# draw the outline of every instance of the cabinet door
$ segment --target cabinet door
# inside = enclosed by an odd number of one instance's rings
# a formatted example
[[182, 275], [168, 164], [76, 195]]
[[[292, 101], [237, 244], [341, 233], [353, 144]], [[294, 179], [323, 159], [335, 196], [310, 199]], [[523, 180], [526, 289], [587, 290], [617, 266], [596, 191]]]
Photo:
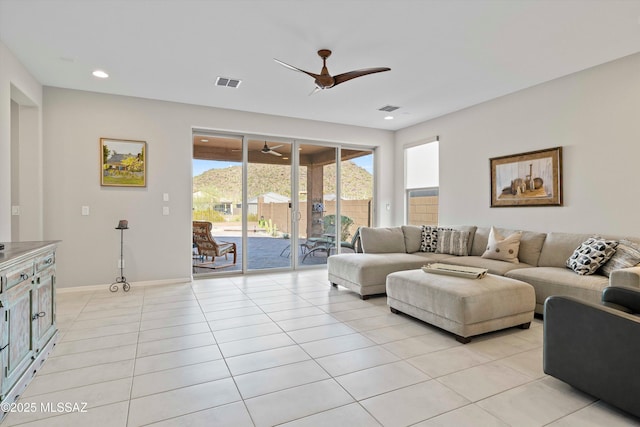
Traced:
[[35, 340], [34, 344], [35, 352], [38, 353], [48, 341], [55, 331], [55, 315], [54, 311], [55, 285], [55, 268], [50, 268], [38, 274], [35, 280], [34, 294], [34, 305], [33, 328]]
[[3, 352], [5, 356], [3, 394], [14, 384], [29, 366], [33, 352], [32, 327], [32, 305], [33, 285], [31, 280], [27, 280], [11, 288], [7, 293], [4, 322], [4, 332], [6, 341], [9, 345]]
[[[2, 367], [6, 366], [6, 355], [9, 349], [8, 342], [6, 336], [4, 327], [0, 327], [0, 362]], [[3, 385], [4, 381], [4, 371], [0, 376], [0, 401], [4, 400], [6, 395], [2, 385]], [[5, 315], [5, 310], [4, 306], [5, 302], [3, 299], [0, 303], [0, 319], [4, 323]]]

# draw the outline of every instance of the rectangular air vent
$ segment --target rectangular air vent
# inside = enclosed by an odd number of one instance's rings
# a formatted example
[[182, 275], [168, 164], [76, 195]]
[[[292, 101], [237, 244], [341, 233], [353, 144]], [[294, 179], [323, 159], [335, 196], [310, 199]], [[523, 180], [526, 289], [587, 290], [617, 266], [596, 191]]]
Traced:
[[389, 105], [387, 105], [380, 108], [379, 107], [379, 111], [390, 112], [394, 111], [400, 108], [401, 107]]
[[241, 84], [241, 80], [237, 79], [227, 78], [221, 77], [217, 77], [215, 84], [217, 86], [236, 88]]

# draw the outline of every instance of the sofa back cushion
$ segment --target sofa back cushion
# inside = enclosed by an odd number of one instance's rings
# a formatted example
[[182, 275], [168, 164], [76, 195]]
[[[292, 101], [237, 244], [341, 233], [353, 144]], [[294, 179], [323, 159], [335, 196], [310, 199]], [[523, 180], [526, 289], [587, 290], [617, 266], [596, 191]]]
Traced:
[[405, 244], [405, 248], [407, 253], [412, 253], [419, 252], [420, 250], [422, 234], [422, 230], [420, 226], [410, 225], [403, 225], [401, 227], [404, 237]]
[[[538, 265], [539, 259], [547, 234], [538, 232], [528, 231], [522, 231], [518, 255], [519, 261], [533, 266]], [[474, 256], [482, 256], [487, 249], [489, 236], [491, 227], [478, 227], [474, 235], [472, 247], [470, 254]], [[503, 228], [495, 228], [502, 236], [508, 236], [520, 230], [514, 230]], [[570, 255], [575, 248], [575, 246], [569, 254]], [[576, 247], [581, 243], [579, 242]]]
[[537, 265], [541, 267], [559, 267], [566, 268], [566, 261], [580, 245], [590, 237], [590, 234], [580, 234], [551, 232], [546, 235]]
[[360, 233], [361, 237], [362, 249], [364, 253], [406, 253], [405, 239], [403, 231], [401, 227], [393, 227], [389, 228], [379, 227], [362, 227]]

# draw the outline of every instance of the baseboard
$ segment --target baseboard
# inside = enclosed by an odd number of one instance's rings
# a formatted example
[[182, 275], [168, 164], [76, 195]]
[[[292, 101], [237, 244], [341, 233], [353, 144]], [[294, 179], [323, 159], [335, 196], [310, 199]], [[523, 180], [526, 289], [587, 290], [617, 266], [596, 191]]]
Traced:
[[[152, 286], [167, 285], [185, 283], [190, 283], [192, 278], [188, 277], [189, 278], [182, 278], [158, 280], [130, 282], [131, 288], [143, 286]], [[85, 286], [63, 287], [56, 287], [56, 293], [66, 293], [81, 292], [105, 290], [109, 290], [111, 283], [106, 284], [90, 285]]]

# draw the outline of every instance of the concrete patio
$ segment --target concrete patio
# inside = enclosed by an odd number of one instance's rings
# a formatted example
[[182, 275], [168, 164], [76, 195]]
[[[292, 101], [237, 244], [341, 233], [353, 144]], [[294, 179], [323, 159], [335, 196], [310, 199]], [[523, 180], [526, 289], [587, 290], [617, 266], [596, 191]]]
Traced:
[[[286, 268], [291, 266], [291, 260], [290, 253], [292, 240], [287, 239], [263, 236], [249, 236], [247, 243], [247, 268], [250, 270], [258, 270], [276, 268]], [[207, 264], [209, 268], [201, 267], [195, 266], [202, 262], [194, 256], [193, 260], [194, 266], [194, 274], [199, 274], [215, 272], [223, 272], [240, 271], [243, 249], [240, 236], [225, 235], [221, 236], [213, 234], [216, 241], [236, 243], [238, 252], [237, 257], [237, 264], [226, 267], [222, 266], [233, 263], [233, 256], [229, 255], [227, 260], [224, 256], [216, 258], [214, 264]], [[323, 251], [318, 251], [308, 256], [302, 261], [303, 254], [302, 250], [307, 250], [298, 246], [299, 261], [302, 266], [321, 265], [326, 265], [327, 259], [327, 254]]]

